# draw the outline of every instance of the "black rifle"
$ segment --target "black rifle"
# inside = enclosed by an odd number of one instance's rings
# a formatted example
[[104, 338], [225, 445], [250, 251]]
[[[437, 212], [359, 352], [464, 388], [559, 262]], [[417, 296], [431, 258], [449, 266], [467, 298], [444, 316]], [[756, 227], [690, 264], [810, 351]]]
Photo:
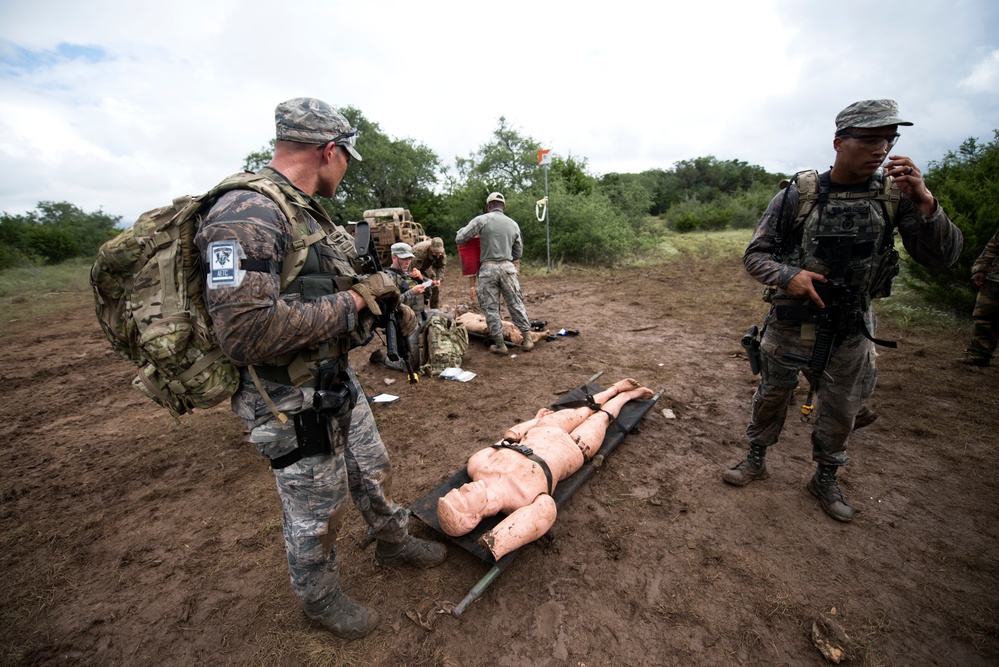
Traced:
[[782, 320], [794, 320], [815, 324], [815, 340], [810, 358], [785, 353], [785, 357], [808, 365], [810, 372], [808, 397], [801, 409], [803, 417], [807, 418], [814, 409], [813, 399], [823, 375], [833, 354], [849, 333], [862, 329], [870, 339], [863, 321], [863, 313], [860, 302], [850, 284], [852, 271], [851, 260], [856, 257], [868, 257], [873, 249], [873, 241], [856, 242], [855, 236], [830, 234], [816, 236], [817, 246], [815, 256], [827, 266], [826, 282], [813, 284], [825, 307], [821, 309], [812, 303], [802, 306], [776, 306], [776, 317]]
[[[378, 326], [384, 329], [386, 334], [386, 356], [392, 361], [403, 360], [407, 374], [407, 378], [410, 384], [418, 383], [418, 375], [412, 364], [410, 343], [407, 336], [401, 335], [398, 324], [396, 311], [390, 311], [383, 306], [383, 314]], [[361, 265], [362, 272], [369, 273], [375, 273], [383, 270], [379, 256], [370, 232], [370, 227], [367, 221], [356, 222], [354, 231], [355, 246]]]

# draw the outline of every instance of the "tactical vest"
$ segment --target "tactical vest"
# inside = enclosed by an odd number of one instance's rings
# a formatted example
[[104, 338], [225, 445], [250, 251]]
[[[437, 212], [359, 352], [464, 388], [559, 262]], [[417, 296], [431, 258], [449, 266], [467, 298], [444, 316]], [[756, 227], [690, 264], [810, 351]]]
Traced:
[[[350, 235], [330, 219], [326, 211], [314, 200], [278, 181], [279, 190], [296, 208], [299, 214], [288, 223], [301, 226], [294, 235], [294, 241], [282, 264], [281, 298], [315, 301], [335, 293], [349, 289], [357, 280], [358, 255]], [[350, 346], [350, 335], [346, 333], [318, 346], [283, 355], [254, 366], [260, 377], [275, 382], [297, 386], [315, 386], [315, 371], [320, 365], [337, 364], [340, 370], [346, 370], [346, 359]]]
[[[832, 267], [820, 248], [823, 237], [852, 237], [853, 243], [846, 273], [853, 296], [865, 309], [872, 299], [890, 295], [892, 281], [898, 272], [898, 254], [894, 247], [895, 228], [894, 221], [900, 196], [897, 186], [879, 169], [869, 180], [868, 190], [860, 192], [830, 192], [828, 174], [820, 175], [814, 170], [797, 173], [799, 204], [790, 232], [790, 248], [783, 254], [783, 263], [828, 276], [831, 271], [844, 271], [843, 267]], [[783, 289], [777, 289], [775, 298], [788, 298]]]
[[[399, 269], [392, 267], [385, 270], [401, 293], [399, 294], [404, 294], [417, 285], [417, 281], [409, 274]], [[418, 297], [415, 302], [411, 304], [406, 304], [416, 313], [421, 313], [425, 308], [425, 295], [415, 295]]]

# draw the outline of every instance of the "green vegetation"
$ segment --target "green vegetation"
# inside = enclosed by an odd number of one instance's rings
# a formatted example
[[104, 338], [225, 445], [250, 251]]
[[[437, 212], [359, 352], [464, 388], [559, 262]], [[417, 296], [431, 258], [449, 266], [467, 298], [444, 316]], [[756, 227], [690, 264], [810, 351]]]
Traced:
[[0, 214], [0, 270], [35, 264], [54, 264], [76, 257], [92, 257], [106, 240], [114, 236], [120, 217], [111, 216], [100, 211], [87, 213], [67, 202], [43, 202], [39, 203], [35, 211], [20, 215]]
[[974, 138], [968, 138], [956, 151], [949, 151], [940, 162], [931, 162], [925, 177], [927, 185], [964, 235], [964, 247], [960, 259], [950, 269], [932, 270], [913, 264], [908, 284], [926, 295], [931, 301], [953, 309], [960, 314], [971, 315], [976, 292], [970, 287], [971, 267], [999, 225], [999, 130], [995, 130], [992, 141], [982, 145]]
[[[336, 222], [358, 220], [365, 209], [393, 206], [406, 206], [429, 234], [442, 237], [450, 245], [457, 230], [484, 209], [485, 195], [497, 189], [506, 195], [508, 213], [521, 224], [525, 245], [525, 263], [547, 263], [549, 251], [552, 265], [608, 266], [647, 261], [676, 249], [677, 235], [694, 232], [753, 229], [784, 176], [738, 160], [720, 160], [711, 155], [678, 162], [669, 169], [655, 169], [636, 174], [591, 175], [584, 157], [555, 155], [546, 174], [550, 198], [548, 239], [544, 223], [536, 220], [536, 202], [544, 195], [545, 171], [536, 164], [540, 142], [524, 135], [501, 117], [491, 137], [475, 152], [446, 167], [429, 148], [411, 139], [392, 139], [354, 107], [341, 110], [360, 131], [363, 161], [352, 163], [334, 198], [323, 202]], [[905, 278], [908, 286], [959, 312], [968, 312], [974, 296], [968, 285], [968, 269], [999, 221], [999, 131], [987, 145], [970, 139], [927, 169], [926, 182], [965, 234], [965, 251], [955, 267], [941, 272], [914, 265]], [[0, 214], [0, 270], [56, 263], [72, 257], [92, 258], [100, 244], [114, 234], [120, 219], [101, 212], [86, 213], [68, 203], [40, 202], [36, 211], [23, 215]], [[246, 157], [243, 168], [257, 170], [271, 159], [273, 142]]]
[[90, 290], [89, 277], [91, 258], [75, 258], [55, 265], [27, 265], [0, 271], [0, 331], [11, 321], [23, 320], [63, 309], [70, 304], [79, 303], [80, 293]]

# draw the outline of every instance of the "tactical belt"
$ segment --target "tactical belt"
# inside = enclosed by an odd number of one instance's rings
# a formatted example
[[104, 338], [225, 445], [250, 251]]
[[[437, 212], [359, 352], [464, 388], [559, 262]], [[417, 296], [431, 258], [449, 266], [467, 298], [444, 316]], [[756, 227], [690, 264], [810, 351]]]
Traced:
[[[292, 362], [279, 365], [258, 365], [254, 366], [260, 378], [272, 382], [288, 386], [311, 387], [317, 386], [315, 374], [311, 373], [311, 379], [296, 383], [291, 375], [293, 362], [305, 363], [311, 366], [316, 361], [322, 363], [327, 360], [322, 357], [323, 350], [319, 350], [317, 354], [311, 355], [319, 358], [306, 360], [303, 358], [295, 358]], [[340, 353], [332, 361], [337, 364], [337, 372], [347, 367], [345, 351]], [[325, 344], [327, 353], [332, 352], [331, 345]], [[304, 377], [304, 373], [299, 369], [297, 375]]]
[[512, 443], [504, 440], [492, 445], [493, 448], [501, 448], [513, 450], [523, 455], [536, 463], [542, 468], [547, 480], [548, 495], [552, 495], [554, 488], [554, 484], [550, 468], [545, 461], [535, 454], [532, 449], [526, 446]]

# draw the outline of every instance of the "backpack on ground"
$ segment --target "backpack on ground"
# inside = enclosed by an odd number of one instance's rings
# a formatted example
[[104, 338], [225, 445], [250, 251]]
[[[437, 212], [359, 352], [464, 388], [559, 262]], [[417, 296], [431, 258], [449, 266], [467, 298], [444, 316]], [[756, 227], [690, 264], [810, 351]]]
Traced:
[[426, 322], [422, 335], [421, 347], [424, 351], [421, 372], [426, 375], [437, 376], [445, 369], [451, 367], [461, 367], [464, 352], [467, 350], [469, 342], [467, 329], [464, 325], [441, 313], [434, 313]]
[[[303, 238], [296, 211], [274, 182], [251, 173], [233, 174], [204, 195], [178, 197], [172, 204], [143, 213], [132, 227], [103, 244], [91, 269], [90, 283], [93, 289], [98, 321], [114, 350], [121, 356], [136, 363], [140, 371], [132, 383], [135, 388], [177, 416], [193, 410], [210, 408], [232, 396], [239, 387], [239, 372], [219, 348], [204, 301], [205, 275], [200, 253], [194, 241], [204, 215], [223, 193], [239, 189], [251, 190], [272, 198], [291, 222], [296, 241]], [[296, 262], [285, 262], [281, 276], [282, 289], [291, 281]], [[315, 241], [309, 236], [304, 244]]]

